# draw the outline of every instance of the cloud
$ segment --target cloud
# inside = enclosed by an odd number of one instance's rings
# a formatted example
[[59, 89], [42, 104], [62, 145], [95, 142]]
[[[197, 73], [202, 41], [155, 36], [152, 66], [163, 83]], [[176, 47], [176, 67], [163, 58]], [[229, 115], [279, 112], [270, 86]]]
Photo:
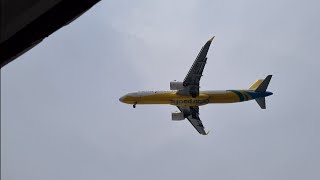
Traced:
[[[318, 50], [319, 34], [317, 1], [300, 2], [283, 0], [279, 1], [258, 2], [250, 0], [240, 1], [132, 1], [103, 1], [71, 24], [52, 35], [35, 48], [2, 69], [1, 76], [2, 162], [2, 179], [83, 179], [213, 179], [317, 179], [320, 159], [317, 153], [320, 149], [319, 141], [317, 105], [320, 99], [312, 92], [319, 88], [318, 82], [319, 73]], [[175, 122], [170, 121], [170, 112], [178, 110], [172, 106], [139, 106], [135, 109], [118, 101], [119, 97], [131, 91], [146, 90], [169, 89], [169, 80], [183, 80], [202, 46], [213, 35], [217, 35], [208, 54], [208, 60], [201, 83], [202, 89], [240, 89], [249, 87], [256, 79], [262, 78], [269, 74], [274, 74], [269, 88], [275, 94], [267, 99], [267, 111], [262, 111], [255, 102], [221, 105], [209, 105], [200, 108], [201, 118], [206, 128], [212, 131], [210, 135], [205, 137], [199, 135], [187, 121]]]

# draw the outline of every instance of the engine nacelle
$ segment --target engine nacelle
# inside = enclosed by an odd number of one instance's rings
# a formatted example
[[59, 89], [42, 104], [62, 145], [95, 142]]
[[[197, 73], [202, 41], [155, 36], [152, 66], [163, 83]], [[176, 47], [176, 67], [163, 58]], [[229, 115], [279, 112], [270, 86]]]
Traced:
[[179, 90], [184, 88], [183, 83], [183, 82], [172, 81], [171, 83], [170, 81], [170, 90]]
[[175, 121], [180, 121], [185, 119], [184, 114], [185, 113], [179, 112], [173, 112], [172, 115], [172, 120]]

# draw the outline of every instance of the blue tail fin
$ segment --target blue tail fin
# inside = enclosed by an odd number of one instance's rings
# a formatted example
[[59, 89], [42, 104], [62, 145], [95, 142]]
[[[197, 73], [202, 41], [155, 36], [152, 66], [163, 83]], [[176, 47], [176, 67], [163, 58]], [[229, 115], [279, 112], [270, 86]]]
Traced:
[[[255, 92], [266, 92], [267, 89], [269, 84], [272, 77], [272, 75], [268, 75], [262, 82], [260, 80], [261, 84], [260, 84], [256, 87]], [[266, 106], [265, 97], [259, 97], [261, 98], [257, 98], [255, 99], [258, 104], [261, 108], [262, 109], [266, 109]]]

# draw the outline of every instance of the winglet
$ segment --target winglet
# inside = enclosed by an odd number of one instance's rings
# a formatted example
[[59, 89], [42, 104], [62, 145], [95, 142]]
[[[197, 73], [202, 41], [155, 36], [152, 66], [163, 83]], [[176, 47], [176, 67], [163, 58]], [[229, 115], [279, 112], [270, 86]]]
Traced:
[[208, 135], [210, 132], [210, 130], [204, 133], [206, 134], [203, 135]]
[[212, 38], [207, 41], [211, 42], [215, 37], [214, 35]]

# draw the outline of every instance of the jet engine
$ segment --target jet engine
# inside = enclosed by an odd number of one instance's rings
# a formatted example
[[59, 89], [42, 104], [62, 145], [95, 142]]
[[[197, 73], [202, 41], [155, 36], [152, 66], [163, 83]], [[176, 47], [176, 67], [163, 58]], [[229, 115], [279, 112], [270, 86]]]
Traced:
[[184, 88], [183, 83], [183, 82], [172, 81], [171, 83], [170, 81], [170, 90], [179, 90]]
[[179, 112], [173, 112], [172, 115], [172, 120], [175, 121], [180, 121], [185, 119], [184, 114], [185, 113]]

